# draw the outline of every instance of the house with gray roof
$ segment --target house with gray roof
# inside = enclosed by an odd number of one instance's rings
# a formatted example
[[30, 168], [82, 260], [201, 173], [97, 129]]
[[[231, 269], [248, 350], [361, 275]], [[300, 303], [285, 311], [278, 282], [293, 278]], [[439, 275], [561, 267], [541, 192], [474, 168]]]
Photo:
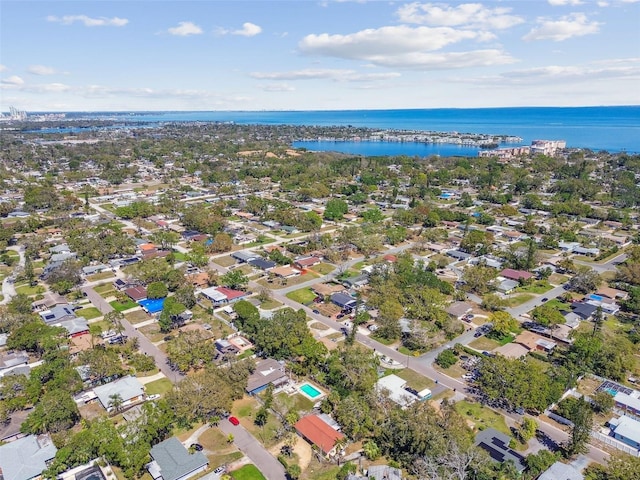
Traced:
[[556, 462], [538, 477], [538, 480], [584, 480], [584, 477], [581, 472], [577, 468], [570, 464], [565, 464], [561, 462]]
[[94, 388], [94, 392], [105, 409], [110, 412], [113, 408], [111, 406], [113, 395], [119, 395], [122, 401], [121, 407], [126, 407], [144, 399], [145, 397], [144, 388], [138, 379], [132, 376], [126, 376], [112, 382]]
[[524, 457], [519, 453], [509, 447], [511, 438], [507, 435], [493, 428], [488, 428], [481, 431], [476, 435], [475, 444], [489, 453], [490, 457], [495, 461], [501, 463], [508, 461], [512, 461], [517, 471], [522, 473], [526, 468], [524, 461]]
[[47, 467], [47, 462], [51, 461], [56, 455], [57, 449], [48, 435], [30, 435], [19, 439], [1, 446], [0, 447], [0, 468], [3, 480], [30, 480], [39, 477]]
[[60, 322], [77, 318], [71, 305], [65, 304], [67, 305], [57, 305], [47, 311], [39, 312], [39, 314], [43, 321], [49, 325], [60, 323]]
[[205, 471], [208, 467], [208, 458], [201, 452], [190, 453], [180, 441], [176, 438], [172, 437], [152, 447], [150, 453], [153, 460], [146, 467], [154, 480], [185, 480], [197, 474]]

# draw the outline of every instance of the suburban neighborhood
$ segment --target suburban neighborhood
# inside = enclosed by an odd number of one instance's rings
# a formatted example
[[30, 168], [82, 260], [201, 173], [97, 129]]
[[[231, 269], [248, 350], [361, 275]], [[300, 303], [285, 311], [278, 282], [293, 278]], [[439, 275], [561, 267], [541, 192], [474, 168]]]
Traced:
[[4, 480], [51, 478], [90, 480], [285, 479], [634, 479], [640, 470], [640, 236], [638, 219], [640, 156], [566, 148], [564, 141], [539, 140], [527, 148], [484, 149], [478, 157], [368, 157], [292, 148], [293, 139], [315, 136], [350, 136], [348, 129], [207, 124], [169, 124], [149, 129], [126, 127], [44, 135], [26, 123], [2, 132], [0, 165], [0, 467]]

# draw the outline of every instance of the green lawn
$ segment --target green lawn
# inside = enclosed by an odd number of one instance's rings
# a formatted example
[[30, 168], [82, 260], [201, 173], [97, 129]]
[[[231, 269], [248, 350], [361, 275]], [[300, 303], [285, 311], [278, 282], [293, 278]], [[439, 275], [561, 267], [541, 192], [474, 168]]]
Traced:
[[478, 403], [463, 400], [456, 403], [454, 409], [461, 415], [472, 422], [473, 422], [475, 431], [487, 428], [493, 428], [506, 434], [511, 436], [511, 433], [505, 421], [503, 416], [489, 409], [484, 407]]
[[[432, 380], [408, 368], [399, 371], [391, 372], [399, 377], [407, 381], [408, 386], [417, 390], [420, 391], [426, 388], [432, 388], [436, 385]], [[411, 361], [409, 359], [409, 364]]]
[[24, 284], [15, 287], [18, 294], [24, 294], [30, 296], [41, 294], [46, 291], [45, 287], [41, 285], [37, 285], [33, 287], [28, 284]]
[[498, 347], [499, 343], [495, 341], [485, 337], [481, 337], [476, 339], [469, 343], [469, 347], [473, 348], [480, 351], [490, 351]]
[[392, 344], [397, 341], [396, 340], [383, 338], [384, 337], [377, 336], [375, 333], [370, 336], [370, 337], [376, 341], [384, 345], [388, 345], [387, 346]]
[[493, 331], [488, 334], [487, 334], [486, 338], [492, 340], [496, 342], [501, 346], [505, 345], [512, 342], [515, 338], [515, 336], [511, 334], [505, 335], [506, 336], [501, 336], [496, 334]]
[[563, 302], [560, 300], [556, 298], [550, 300], [544, 304], [558, 310], [562, 310], [569, 311], [570, 309], [570, 304]]
[[92, 281], [96, 281], [103, 280], [115, 277], [114, 273], [110, 271], [104, 271], [87, 277], [87, 280]]
[[156, 380], [145, 385], [145, 391], [147, 395], [158, 394], [163, 395], [169, 392], [172, 388], [172, 384], [170, 380], [166, 378], [161, 378], [163, 379]]
[[336, 267], [332, 265], [327, 263], [321, 263], [312, 267], [311, 268], [313, 271], [321, 275], [326, 275], [334, 271]]
[[535, 298], [535, 295], [528, 293], [523, 293], [514, 296], [505, 300], [506, 305], [509, 307], [515, 307], [527, 302]]
[[234, 480], [267, 480], [264, 476], [258, 469], [254, 464], [248, 464], [243, 466], [239, 469], [232, 472], [231, 471], [231, 475]]
[[295, 394], [290, 396], [283, 391], [275, 396], [278, 402], [283, 404], [287, 406], [289, 411], [290, 409], [299, 413], [308, 412], [313, 409], [314, 402], [300, 394]]
[[535, 294], [542, 294], [548, 291], [553, 288], [548, 281], [544, 280], [536, 281], [530, 284], [525, 286], [519, 287], [515, 290], [518, 292], [530, 293]]
[[264, 310], [272, 310], [281, 306], [283, 304], [275, 300], [269, 300], [265, 302], [263, 302], [260, 306], [260, 308]]
[[88, 320], [89, 320], [102, 316], [102, 313], [97, 308], [93, 307], [88, 307], [75, 311], [76, 315], [79, 316], [83, 317]]
[[286, 294], [287, 298], [288, 298], [302, 304], [306, 304], [313, 301], [316, 296], [311, 290], [310, 288], [304, 288], [297, 290], [293, 291]]
[[96, 292], [104, 298], [105, 298], [111, 295], [115, 295], [116, 291], [112, 284], [108, 283], [106, 283], [93, 287]]
[[183, 262], [187, 260], [187, 258], [185, 254], [184, 253], [175, 251], [174, 253], [173, 251], [174, 257], [178, 262]]
[[139, 306], [136, 302], [134, 302], [131, 300], [127, 300], [123, 303], [118, 302], [120, 301], [115, 300], [111, 302], [109, 302], [112, 307], [117, 311], [121, 312]]

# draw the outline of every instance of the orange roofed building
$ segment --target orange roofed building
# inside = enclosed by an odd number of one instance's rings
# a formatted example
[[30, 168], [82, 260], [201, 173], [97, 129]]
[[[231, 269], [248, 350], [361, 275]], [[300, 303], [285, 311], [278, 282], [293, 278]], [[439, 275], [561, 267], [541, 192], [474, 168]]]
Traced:
[[315, 415], [309, 415], [300, 419], [295, 425], [296, 431], [304, 438], [311, 443], [315, 445], [326, 455], [331, 455], [338, 440], [345, 439], [344, 435], [327, 424], [322, 419]]

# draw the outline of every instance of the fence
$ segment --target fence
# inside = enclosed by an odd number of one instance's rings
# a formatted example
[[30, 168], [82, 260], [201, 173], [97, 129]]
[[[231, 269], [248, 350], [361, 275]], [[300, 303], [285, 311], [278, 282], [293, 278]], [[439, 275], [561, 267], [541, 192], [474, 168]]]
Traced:
[[617, 440], [611, 437], [595, 431], [591, 431], [591, 436], [607, 445], [611, 446], [626, 453], [635, 457], [640, 457], [640, 452], [636, 449]]

